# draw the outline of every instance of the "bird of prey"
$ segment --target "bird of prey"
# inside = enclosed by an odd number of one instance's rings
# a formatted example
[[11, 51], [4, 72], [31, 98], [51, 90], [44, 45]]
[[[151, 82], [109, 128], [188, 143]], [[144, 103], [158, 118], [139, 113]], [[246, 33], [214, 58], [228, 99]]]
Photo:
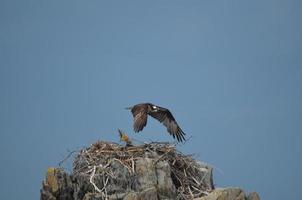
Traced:
[[129, 138], [122, 130], [118, 129], [119, 134], [120, 136], [120, 140], [125, 142], [126, 143], [126, 147], [133, 146], [131, 140]]
[[148, 115], [149, 115], [156, 119], [164, 125], [171, 136], [172, 135], [174, 139], [175, 137], [180, 142], [185, 141], [184, 133], [177, 123], [175, 119], [169, 110], [165, 108], [149, 103], [140, 103], [142, 104], [137, 104], [131, 107], [125, 108], [131, 110], [132, 113], [134, 118], [134, 122], [133, 127], [135, 132], [138, 132], [143, 130], [147, 123], [147, 119]]

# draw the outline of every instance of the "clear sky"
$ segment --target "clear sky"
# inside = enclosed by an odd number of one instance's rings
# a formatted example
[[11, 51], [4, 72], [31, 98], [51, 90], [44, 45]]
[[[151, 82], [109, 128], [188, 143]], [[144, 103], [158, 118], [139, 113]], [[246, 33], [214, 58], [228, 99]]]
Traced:
[[151, 102], [170, 109], [183, 129], [191, 139], [178, 149], [189, 154], [196, 154], [197, 158], [214, 166], [216, 187], [238, 186], [248, 191], [257, 191], [264, 200], [301, 199], [302, 139], [302, 50], [301, 1], [281, 0], [247, 0], [227, 1], [205, 0], [180, 1], [176, 0], [152, 1], [108, 1], [92, 0], [28, 1], [0, 0], [0, 153], [1, 157], [0, 174], [1, 199], [38, 199], [42, 180], [48, 166], [56, 166], [68, 151], [87, 146], [98, 139], [118, 142], [117, 128], [121, 128], [133, 138], [142, 141], [173, 141], [161, 124], [151, 118], [141, 134], [134, 134], [132, 130], [132, 115], [123, 108], [141, 102]]

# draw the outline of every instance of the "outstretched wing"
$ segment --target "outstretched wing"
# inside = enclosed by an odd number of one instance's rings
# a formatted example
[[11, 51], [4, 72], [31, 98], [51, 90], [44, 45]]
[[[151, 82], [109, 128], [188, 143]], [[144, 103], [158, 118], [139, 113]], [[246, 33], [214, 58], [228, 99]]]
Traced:
[[134, 118], [134, 122], [133, 127], [135, 132], [139, 132], [140, 131], [146, 126], [147, 122], [147, 107], [142, 105], [136, 105], [138, 106], [134, 106], [131, 110], [132, 113]]
[[185, 141], [184, 135], [186, 134], [181, 130], [175, 119], [169, 110], [165, 108], [159, 108], [159, 109], [157, 112], [149, 113], [152, 117], [156, 119], [160, 122], [164, 124], [167, 128], [167, 130], [173, 137], [174, 138], [176, 137], [178, 141], [183, 142], [181, 141]]

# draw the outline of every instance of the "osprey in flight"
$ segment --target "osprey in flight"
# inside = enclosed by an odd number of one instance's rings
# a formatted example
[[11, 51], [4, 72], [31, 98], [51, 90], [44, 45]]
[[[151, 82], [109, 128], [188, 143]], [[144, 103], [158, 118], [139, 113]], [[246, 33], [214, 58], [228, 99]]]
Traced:
[[161, 107], [155, 105], [150, 103], [141, 103], [143, 104], [139, 104], [132, 106], [134, 107], [125, 108], [131, 110], [132, 113], [134, 118], [134, 123], [133, 125], [135, 133], [140, 131], [145, 127], [147, 123], [147, 119], [148, 115], [149, 115], [156, 119], [160, 122], [164, 124], [163, 125], [167, 127], [167, 131], [173, 136], [173, 138], [177, 137], [177, 140], [181, 142], [185, 140], [184, 136], [185, 134], [179, 126], [171, 113], [168, 109]]

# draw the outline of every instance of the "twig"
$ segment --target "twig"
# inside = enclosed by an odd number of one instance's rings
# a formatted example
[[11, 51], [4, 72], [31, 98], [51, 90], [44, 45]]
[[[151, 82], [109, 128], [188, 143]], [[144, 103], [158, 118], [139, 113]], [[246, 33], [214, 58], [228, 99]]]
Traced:
[[190, 194], [193, 200], [194, 196], [190, 188], [190, 186], [188, 186], [188, 189]]
[[90, 177], [90, 182], [94, 187], [95, 190], [103, 195], [103, 193], [96, 185], [93, 181], [94, 175], [95, 177], [96, 166], [94, 166], [93, 169], [92, 173]]
[[135, 173], [135, 169], [133, 156], [131, 160], [132, 166], [132, 172]]
[[64, 157], [63, 160], [60, 161], [58, 165], [59, 165], [60, 168], [62, 164], [68, 159], [69, 159], [69, 158], [72, 154], [76, 152], [76, 150], [74, 150], [72, 151], [67, 154], [68, 155]]

